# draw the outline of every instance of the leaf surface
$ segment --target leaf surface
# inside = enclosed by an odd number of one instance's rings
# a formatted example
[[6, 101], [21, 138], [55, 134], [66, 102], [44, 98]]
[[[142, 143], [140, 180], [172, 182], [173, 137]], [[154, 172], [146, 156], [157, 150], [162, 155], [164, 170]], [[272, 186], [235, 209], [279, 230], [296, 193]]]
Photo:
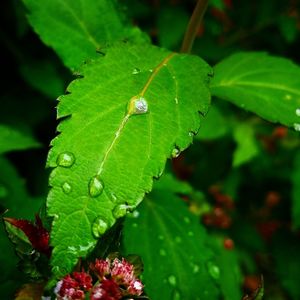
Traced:
[[293, 184], [292, 191], [292, 213], [293, 225], [295, 229], [299, 229], [300, 227], [300, 153], [298, 152], [295, 157], [294, 160], [294, 169], [292, 175], [292, 186]]
[[146, 39], [138, 28], [131, 26], [124, 18], [117, 8], [116, 0], [101, 0], [97, 1], [91, 0], [46, 0], [42, 1], [30, 0], [22, 0], [29, 11], [29, 22], [45, 44], [52, 47], [60, 57], [66, 66], [72, 69], [77, 68], [85, 60], [96, 56], [96, 51], [104, 47], [107, 43], [111, 43], [120, 40], [127, 39], [137, 41]]
[[285, 125], [300, 129], [300, 68], [288, 59], [270, 56], [265, 53], [253, 52], [247, 53], [237, 53], [225, 59], [215, 66], [215, 75], [211, 85], [212, 94], [228, 101], [242, 108], [253, 112], [265, 119], [272, 122], [279, 122]]
[[144, 264], [143, 280], [149, 297], [154, 300], [163, 299], [169, 300], [174, 299], [198, 299], [205, 300], [218, 299], [218, 289], [216, 288], [213, 270], [216, 266], [212, 263], [212, 253], [207, 244], [207, 235], [198, 218], [190, 213], [184, 201], [173, 192], [169, 190], [169, 186], [167, 182], [165, 188], [163, 188], [166, 179], [164, 175], [157, 183], [160, 186], [156, 187], [156, 181], [152, 192], [145, 199], [140, 207], [133, 213], [132, 217], [127, 216], [124, 227], [124, 245], [126, 253], [140, 255]]
[[0, 124], [0, 154], [2, 154], [10, 151], [23, 150], [40, 147], [40, 145], [30, 134], [24, 133], [14, 128], [7, 125]]
[[[49, 153], [48, 165], [55, 168], [50, 177], [51, 190], [48, 197], [48, 212], [54, 219], [52, 230], [52, 244], [54, 248], [51, 263], [55, 266], [61, 265], [64, 269], [60, 272], [69, 272], [79, 257], [84, 256], [93, 248], [99, 236], [114, 223], [116, 219], [123, 216], [141, 202], [144, 196], [152, 187], [152, 178], [162, 174], [167, 158], [184, 149], [189, 145], [200, 124], [199, 112], [206, 113], [210, 100], [208, 86], [209, 66], [198, 57], [173, 53], [151, 46], [133, 46], [123, 45], [110, 48], [106, 55], [83, 67], [81, 75], [85, 78], [74, 80], [67, 90], [71, 93], [61, 97], [58, 109], [58, 118], [70, 116], [59, 124], [58, 131], [62, 133], [52, 142], [53, 147]], [[136, 104], [142, 104], [142, 111], [137, 112]]]

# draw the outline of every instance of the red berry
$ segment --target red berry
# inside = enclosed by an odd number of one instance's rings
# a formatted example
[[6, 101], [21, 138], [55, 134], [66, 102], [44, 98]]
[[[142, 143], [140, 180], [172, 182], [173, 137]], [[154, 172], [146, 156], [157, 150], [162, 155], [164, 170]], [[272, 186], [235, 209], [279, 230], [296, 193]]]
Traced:
[[227, 237], [224, 241], [224, 248], [228, 250], [232, 250], [234, 247], [234, 243], [232, 239], [228, 238]]

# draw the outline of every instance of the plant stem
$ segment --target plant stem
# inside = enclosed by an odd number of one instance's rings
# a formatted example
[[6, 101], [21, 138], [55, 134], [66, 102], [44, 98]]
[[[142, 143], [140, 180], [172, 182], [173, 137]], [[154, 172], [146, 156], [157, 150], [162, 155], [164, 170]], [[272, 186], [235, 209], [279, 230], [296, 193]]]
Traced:
[[208, 5], [209, 0], [198, 0], [198, 1], [191, 17], [185, 33], [184, 39], [182, 45], [180, 53], [181, 52], [186, 53], [190, 53], [191, 50], [196, 36], [197, 31], [201, 23], [203, 17]]

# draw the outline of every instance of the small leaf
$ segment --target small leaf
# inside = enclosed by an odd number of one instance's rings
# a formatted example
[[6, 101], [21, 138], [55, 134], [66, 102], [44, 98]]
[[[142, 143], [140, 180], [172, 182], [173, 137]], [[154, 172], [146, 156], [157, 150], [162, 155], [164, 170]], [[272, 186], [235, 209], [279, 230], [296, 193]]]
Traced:
[[70, 272], [79, 257], [83, 257], [92, 250], [100, 236], [115, 223], [116, 219], [122, 217], [130, 210], [134, 209], [142, 200], [145, 194], [151, 190], [153, 178], [161, 175], [167, 158], [171, 156], [175, 148], [181, 151], [190, 144], [200, 125], [199, 112], [206, 113], [210, 101], [208, 83], [210, 68], [204, 61], [195, 56], [175, 54], [153, 46], [142, 46], [120, 45], [108, 49], [106, 55], [83, 67], [82, 74], [84, 78], [73, 81], [68, 90], [70, 94], [60, 97], [60, 103], [58, 107], [58, 118], [71, 116], [60, 123], [58, 130], [61, 134], [52, 141], [52, 147], [48, 157], [48, 166], [55, 168], [50, 177], [51, 190], [48, 197], [48, 213], [54, 217], [52, 229], [52, 244], [54, 248], [52, 255], [52, 266], [60, 265], [62, 269], [58, 273]]
[[165, 191], [162, 187], [165, 181], [164, 176], [158, 181], [160, 188], [156, 190], [156, 183], [152, 192], [146, 198], [142, 204], [138, 209], [138, 214], [126, 217], [124, 228], [124, 245], [126, 253], [136, 253], [141, 256], [144, 263], [143, 281], [145, 284], [147, 293], [152, 300], [163, 299], [199, 299], [203, 300], [208, 299], [217, 299], [218, 291], [214, 282], [218, 272], [213, 272], [217, 267], [210, 261], [212, 254], [207, 244], [207, 238], [205, 230], [200, 224], [198, 218], [190, 213], [184, 202], [175, 193], [168, 191], [168, 182]]
[[112, 0], [101, 0], [97, 1], [91, 0], [78, 1], [66, 0], [46, 0], [42, 1], [30, 0], [23, 0], [24, 4], [28, 8], [29, 12], [28, 18], [30, 23], [46, 45], [51, 46], [58, 54], [66, 66], [72, 69], [77, 68], [84, 60], [96, 57], [96, 51], [104, 47], [107, 43], [111, 43], [119, 40], [128, 39], [136, 41], [145, 40], [144, 35], [136, 28], [128, 24], [118, 9], [116, 1]]
[[300, 68], [291, 61], [287, 59], [278, 57], [270, 56], [265, 53], [253, 52], [248, 53], [237, 53], [227, 58], [215, 66], [215, 75], [211, 85], [212, 94], [218, 97], [226, 100], [242, 108], [253, 112], [265, 119], [274, 122], [279, 122], [287, 126], [300, 129], [300, 87]]
[[235, 128], [233, 133], [234, 139], [237, 144], [237, 147], [234, 152], [233, 157], [233, 167], [237, 167], [249, 161], [253, 158], [259, 153], [259, 149], [256, 140], [253, 127], [249, 124], [243, 123], [245, 124], [237, 124]]
[[27, 220], [19, 220], [11, 218], [4, 218], [5, 223], [10, 223], [10, 224], [19, 229], [26, 235], [30, 242], [33, 248], [40, 252], [45, 254], [50, 257], [49, 238], [49, 234], [47, 230], [43, 227], [41, 219], [37, 216], [36, 215], [36, 220], [35, 224]]
[[1, 124], [0, 125], [0, 154], [2, 154], [11, 151], [21, 150], [25, 150], [40, 147], [41, 145], [29, 134], [20, 131], [14, 128], [7, 125]]

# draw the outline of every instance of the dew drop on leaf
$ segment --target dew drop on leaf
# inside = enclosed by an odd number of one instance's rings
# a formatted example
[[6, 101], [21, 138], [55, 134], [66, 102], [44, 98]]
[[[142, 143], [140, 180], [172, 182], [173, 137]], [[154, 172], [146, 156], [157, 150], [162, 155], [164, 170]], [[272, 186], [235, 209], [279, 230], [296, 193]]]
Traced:
[[160, 235], [158, 237], [159, 240], [164, 240], [164, 236]]
[[62, 167], [66, 167], [66, 168], [70, 167], [74, 164], [75, 160], [75, 157], [73, 153], [69, 152], [64, 152], [60, 154], [59, 154], [57, 158], [57, 164]]
[[297, 116], [299, 116], [300, 118], [300, 108], [297, 108], [295, 112]]
[[137, 97], [139, 98], [134, 98], [130, 100], [128, 108], [128, 112], [130, 115], [137, 114], [144, 114], [148, 112], [148, 104], [145, 98], [143, 97]]
[[284, 98], [287, 100], [291, 100], [292, 96], [290, 94], [286, 94]]
[[180, 154], [180, 150], [178, 148], [174, 148], [172, 151], [172, 156], [173, 158], [177, 158]]
[[89, 182], [89, 183], [88, 187], [90, 196], [94, 198], [100, 196], [103, 191], [104, 186], [103, 183], [99, 177], [100, 176], [93, 176]]
[[122, 204], [117, 206], [116, 206], [113, 211], [113, 215], [116, 219], [119, 218], [120, 218], [126, 215], [128, 211], [128, 206], [124, 204]]
[[72, 191], [72, 187], [71, 186], [68, 182], [64, 182], [62, 185], [63, 192], [66, 194], [68, 194]]
[[214, 263], [210, 261], [208, 262], [207, 263], [207, 268], [209, 273], [211, 277], [215, 279], [219, 279], [220, 277], [220, 271], [219, 267], [214, 264]]
[[195, 274], [199, 272], [200, 268], [199, 265], [195, 264], [193, 266], [193, 273], [195, 273]]
[[134, 68], [132, 72], [133, 75], [136, 75], [140, 73], [142, 71], [138, 68]]
[[92, 232], [95, 237], [98, 238], [103, 234], [105, 233], [108, 228], [108, 226], [107, 222], [103, 220], [104, 219], [99, 217], [93, 222], [92, 227]]
[[175, 286], [176, 286], [176, 277], [174, 275], [170, 275], [168, 278], [168, 281], [170, 285]]
[[294, 123], [294, 127], [295, 131], [296, 131], [300, 132], [300, 123]]

